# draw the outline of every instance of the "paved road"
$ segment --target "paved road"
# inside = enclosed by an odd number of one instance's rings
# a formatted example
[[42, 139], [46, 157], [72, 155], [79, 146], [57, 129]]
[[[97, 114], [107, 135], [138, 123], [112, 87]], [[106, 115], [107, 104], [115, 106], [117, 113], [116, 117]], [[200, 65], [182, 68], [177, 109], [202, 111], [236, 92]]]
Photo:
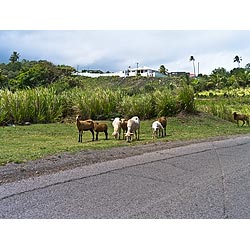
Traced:
[[50, 175], [23, 180], [15, 183], [8, 183], [0, 186], [0, 218], [250, 218], [250, 136], [242, 136], [237, 138], [218, 141], [201, 143], [149, 153], [139, 156], [135, 156], [117, 160], [84, 166]]

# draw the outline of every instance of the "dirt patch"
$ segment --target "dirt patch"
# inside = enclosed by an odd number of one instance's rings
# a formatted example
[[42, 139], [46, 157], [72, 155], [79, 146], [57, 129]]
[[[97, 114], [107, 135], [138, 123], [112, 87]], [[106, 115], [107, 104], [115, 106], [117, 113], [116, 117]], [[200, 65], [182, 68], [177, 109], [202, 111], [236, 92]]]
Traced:
[[75, 168], [81, 166], [85, 166], [96, 163], [101, 162], [117, 159], [121, 159], [132, 156], [136, 155], [140, 155], [149, 152], [157, 151], [181, 146], [208, 141], [222, 140], [228, 138], [237, 137], [233, 136], [228, 137], [224, 136], [222, 137], [217, 137], [208, 139], [200, 140], [183, 141], [171, 142], [160, 142], [150, 143], [145, 145], [133, 146], [128, 146], [109, 149], [103, 150], [86, 150], [75, 153], [64, 153], [58, 154], [41, 159], [19, 164], [9, 163], [4, 166], [0, 166], [0, 185], [4, 183], [17, 181], [23, 179], [57, 172]]

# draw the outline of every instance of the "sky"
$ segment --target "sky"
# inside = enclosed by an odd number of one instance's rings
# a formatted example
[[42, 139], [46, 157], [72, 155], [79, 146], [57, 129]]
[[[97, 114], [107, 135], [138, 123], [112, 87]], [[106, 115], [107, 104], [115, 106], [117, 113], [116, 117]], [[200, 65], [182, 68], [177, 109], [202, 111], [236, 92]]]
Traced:
[[215, 68], [222, 67], [230, 70], [238, 66], [233, 60], [236, 55], [242, 58], [241, 66], [243, 67], [250, 62], [250, 31], [244, 30], [0, 30], [0, 62], [7, 63], [12, 52], [17, 51], [20, 55], [20, 60], [24, 59], [31, 60], [48, 60], [55, 64], [63, 64], [72, 66], [80, 70], [85, 69], [99, 69], [103, 71], [118, 71], [126, 69], [129, 67], [136, 67], [137, 63], [141, 66], [147, 66], [158, 70], [161, 64], [170, 72], [180, 71], [193, 72], [192, 62], [189, 60], [191, 55], [195, 58], [196, 74], [198, 71], [198, 62], [199, 64], [199, 72], [205, 74], [210, 74]]

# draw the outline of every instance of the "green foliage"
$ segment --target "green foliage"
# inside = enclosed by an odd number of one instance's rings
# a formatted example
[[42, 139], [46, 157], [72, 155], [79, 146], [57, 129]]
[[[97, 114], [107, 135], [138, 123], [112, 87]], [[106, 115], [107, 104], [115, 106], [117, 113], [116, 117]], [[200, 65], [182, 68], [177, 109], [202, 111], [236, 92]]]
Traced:
[[192, 87], [188, 85], [184, 84], [182, 87], [177, 90], [178, 92], [177, 97], [178, 95], [178, 101], [180, 105], [180, 111], [185, 111], [189, 113], [191, 113], [195, 111], [194, 96], [194, 91]]
[[205, 76], [200, 76], [196, 79], [192, 79], [191, 84], [194, 88], [195, 92], [198, 92], [206, 90], [211, 90], [229, 88], [249, 87], [250, 85], [250, 70], [247, 68], [248, 64], [247, 66], [246, 64], [246, 68], [236, 68], [232, 69], [229, 73], [225, 68], [220, 68], [214, 69], [210, 75], [209, 76], [203, 75]]
[[235, 111], [239, 113], [243, 113], [249, 115], [250, 115], [250, 88], [239, 88], [237, 89], [233, 89], [227, 90], [229, 89], [216, 90], [204, 91], [197, 94], [196, 104], [196, 108], [201, 111], [206, 112], [219, 117], [226, 120], [230, 121], [234, 121], [233, 118], [232, 113]]
[[171, 90], [167, 89], [163, 90], [165, 91], [160, 91], [158, 90], [154, 92], [155, 111], [158, 117], [159, 116], [172, 116], [172, 115], [177, 113], [178, 108], [177, 107], [176, 96]]
[[47, 122], [51, 122], [68, 117], [72, 117], [79, 113], [85, 118], [100, 119], [108, 119], [117, 116], [124, 116], [128, 118], [135, 115], [139, 116], [142, 119], [149, 119], [156, 116], [170, 116], [175, 114], [182, 110], [189, 112], [194, 111], [194, 95], [192, 87], [185, 85], [179, 89], [175, 90], [166, 89], [153, 91], [152, 93], [141, 93], [131, 96], [121, 89], [113, 90], [109, 88], [89, 88], [83, 89], [78, 87], [60, 92], [51, 87], [49, 88], [42, 88], [19, 90], [12, 92], [8, 90], [2, 90], [0, 93], [0, 104], [1, 118], [0, 123], [7, 123], [11, 121], [15, 123], [22, 123], [27, 121], [35, 123]]
[[53, 122], [58, 120], [62, 115], [62, 100], [56, 93], [54, 89], [39, 88], [41, 89], [37, 89], [19, 90], [14, 93], [8, 90], [2, 91], [0, 93], [0, 124], [9, 123], [13, 123], [21, 124], [28, 121], [30, 122], [37, 123]]

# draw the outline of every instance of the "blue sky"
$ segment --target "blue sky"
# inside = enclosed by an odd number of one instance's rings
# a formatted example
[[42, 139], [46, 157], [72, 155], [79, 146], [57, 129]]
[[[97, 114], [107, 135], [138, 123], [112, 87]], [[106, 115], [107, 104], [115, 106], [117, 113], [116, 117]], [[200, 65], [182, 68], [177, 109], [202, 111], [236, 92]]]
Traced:
[[35, 60], [45, 59], [56, 64], [64, 64], [76, 67], [79, 65], [79, 69], [100, 69], [104, 71], [117, 71], [125, 69], [129, 66], [135, 67], [137, 62], [142, 66], [148, 66], [157, 69], [162, 64], [170, 71], [183, 71], [192, 72], [192, 63], [188, 60], [192, 54], [195, 58], [196, 67], [198, 62], [200, 66], [200, 73], [210, 74], [212, 70], [218, 67], [225, 67], [228, 71], [237, 66], [232, 59], [237, 55], [242, 57], [242, 67], [250, 62], [250, 31], [238, 30], [212, 30], [109, 30], [15, 30], [2, 30], [0, 33], [0, 62], [8, 62], [11, 52], [16, 51], [20, 53], [20, 59]]

